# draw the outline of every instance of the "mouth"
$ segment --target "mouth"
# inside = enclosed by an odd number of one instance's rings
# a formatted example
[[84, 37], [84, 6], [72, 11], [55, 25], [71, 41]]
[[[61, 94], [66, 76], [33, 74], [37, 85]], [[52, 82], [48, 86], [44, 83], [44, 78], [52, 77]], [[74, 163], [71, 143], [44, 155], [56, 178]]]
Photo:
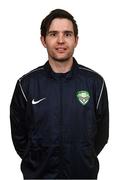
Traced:
[[59, 47], [55, 48], [57, 52], [62, 53], [63, 53], [68, 49], [63, 47], [62, 47]]

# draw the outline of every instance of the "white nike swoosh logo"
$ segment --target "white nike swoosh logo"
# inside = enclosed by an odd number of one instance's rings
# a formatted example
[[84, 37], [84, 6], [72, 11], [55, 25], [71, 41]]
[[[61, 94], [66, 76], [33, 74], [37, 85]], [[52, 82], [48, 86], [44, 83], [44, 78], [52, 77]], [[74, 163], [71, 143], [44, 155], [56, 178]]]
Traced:
[[46, 97], [41, 99], [40, 99], [36, 101], [34, 99], [32, 100], [32, 104], [37, 104], [46, 99]]

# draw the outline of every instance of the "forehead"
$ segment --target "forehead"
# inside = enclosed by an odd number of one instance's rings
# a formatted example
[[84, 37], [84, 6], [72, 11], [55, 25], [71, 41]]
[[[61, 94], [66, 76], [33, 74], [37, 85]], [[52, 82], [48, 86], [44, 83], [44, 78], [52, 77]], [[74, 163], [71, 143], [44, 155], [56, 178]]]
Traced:
[[73, 23], [69, 20], [64, 18], [60, 19], [62, 18], [54, 18], [56, 19], [52, 20], [51, 25], [50, 23], [49, 31], [54, 31], [52, 30], [57, 31], [74, 31], [73, 28]]

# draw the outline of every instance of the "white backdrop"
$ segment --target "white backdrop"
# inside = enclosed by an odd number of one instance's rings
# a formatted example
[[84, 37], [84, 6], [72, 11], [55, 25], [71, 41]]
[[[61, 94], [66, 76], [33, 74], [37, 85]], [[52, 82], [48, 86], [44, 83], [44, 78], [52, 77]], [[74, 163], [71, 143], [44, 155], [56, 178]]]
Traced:
[[107, 180], [120, 179], [120, 164], [119, 166], [120, 158], [120, 121], [119, 117], [120, 97], [120, 72], [119, 68], [120, 54], [120, 5], [119, 0], [62, 0], [58, 1], [48, 0], [40, 1], [42, 0], [1, 0], [0, 3], [0, 179], [9, 180], [7, 179], [18, 180], [22, 180], [23, 178], [20, 169], [20, 165], [21, 161], [14, 149], [11, 138], [9, 115], [9, 107], [10, 103], [17, 79], [29, 71], [45, 63], [47, 59], [47, 55], [46, 51], [42, 46], [39, 40], [40, 34], [40, 24], [43, 18], [52, 10], [56, 8], [62, 8], [67, 10], [76, 18], [79, 29], [79, 42], [74, 55], [78, 62], [93, 69], [102, 75], [106, 82], [108, 90], [110, 110], [110, 135], [109, 142], [99, 156], [100, 166], [99, 176], [98, 180]]

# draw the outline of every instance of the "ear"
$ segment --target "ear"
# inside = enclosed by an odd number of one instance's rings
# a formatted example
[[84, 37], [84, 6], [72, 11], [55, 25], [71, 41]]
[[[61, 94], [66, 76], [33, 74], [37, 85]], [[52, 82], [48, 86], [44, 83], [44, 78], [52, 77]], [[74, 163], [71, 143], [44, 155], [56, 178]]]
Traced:
[[40, 39], [44, 47], [46, 48], [46, 44], [44, 36], [41, 36]]
[[78, 35], [75, 39], [75, 47], [76, 47], [78, 43], [79, 38]]

